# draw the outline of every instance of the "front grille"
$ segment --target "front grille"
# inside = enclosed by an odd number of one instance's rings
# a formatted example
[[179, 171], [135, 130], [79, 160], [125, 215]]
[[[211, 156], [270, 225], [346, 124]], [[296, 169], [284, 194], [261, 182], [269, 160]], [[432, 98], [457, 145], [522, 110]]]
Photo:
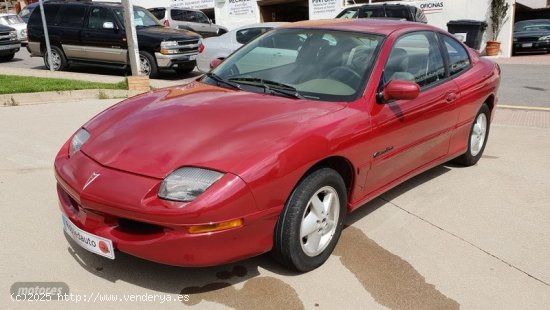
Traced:
[[163, 232], [163, 228], [160, 226], [132, 220], [128, 219], [118, 218], [119, 229], [125, 232], [133, 234], [151, 234]]
[[518, 40], [516, 41], [521, 42], [531, 42], [538, 41], [538, 37], [521, 37], [516, 39]]
[[178, 45], [178, 51], [181, 53], [190, 52], [194, 52], [198, 51], [199, 45], [199, 40], [187, 40], [183, 41], [177, 41]]
[[10, 36], [10, 33], [8, 32], [0, 32], [0, 41], [10, 41], [12, 40]]

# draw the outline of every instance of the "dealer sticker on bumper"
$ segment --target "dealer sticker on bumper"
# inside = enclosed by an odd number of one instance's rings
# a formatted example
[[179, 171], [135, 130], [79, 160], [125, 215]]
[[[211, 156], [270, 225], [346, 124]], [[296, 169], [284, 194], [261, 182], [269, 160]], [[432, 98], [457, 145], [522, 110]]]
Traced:
[[112, 259], [116, 258], [115, 257], [114, 252], [114, 248], [111, 240], [86, 232], [80, 229], [76, 226], [64, 215], [62, 215], [62, 219], [64, 231], [78, 244], [85, 249], [96, 254]]

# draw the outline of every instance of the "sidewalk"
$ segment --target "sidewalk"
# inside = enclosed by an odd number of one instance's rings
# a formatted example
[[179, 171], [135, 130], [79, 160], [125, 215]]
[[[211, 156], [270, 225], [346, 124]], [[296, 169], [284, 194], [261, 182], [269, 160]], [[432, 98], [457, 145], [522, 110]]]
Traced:
[[522, 54], [509, 58], [499, 57], [483, 56], [484, 58], [488, 58], [500, 64], [513, 64], [536, 65], [550, 65], [550, 54]]

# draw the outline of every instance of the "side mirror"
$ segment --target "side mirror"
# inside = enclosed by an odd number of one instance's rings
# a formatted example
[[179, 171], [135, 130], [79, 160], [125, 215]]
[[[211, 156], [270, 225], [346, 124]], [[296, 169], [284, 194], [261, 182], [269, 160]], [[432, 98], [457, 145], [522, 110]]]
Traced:
[[384, 102], [387, 102], [391, 100], [411, 100], [417, 98], [420, 92], [420, 87], [417, 83], [409, 81], [399, 80], [393, 80], [386, 84], [380, 94]]
[[104, 22], [103, 25], [103, 29], [115, 29], [114, 24], [113, 22]]
[[222, 60], [215, 58], [217, 59], [213, 59], [210, 63], [210, 69], [214, 69], [215, 68], [220, 64], [222, 63]]

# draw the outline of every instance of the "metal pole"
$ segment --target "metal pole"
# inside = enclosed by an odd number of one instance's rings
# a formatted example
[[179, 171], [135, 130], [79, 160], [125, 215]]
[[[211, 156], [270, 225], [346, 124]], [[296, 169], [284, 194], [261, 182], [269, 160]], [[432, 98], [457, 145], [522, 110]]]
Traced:
[[133, 76], [137, 76], [141, 74], [141, 69], [139, 65], [139, 51], [136, 31], [134, 21], [133, 4], [132, 6], [131, 0], [122, 0], [122, 4], [124, 8], [124, 17], [126, 36], [127, 41], [129, 58], [132, 74]]
[[50, 71], [55, 71], [53, 67], [53, 63], [51, 51], [51, 47], [49, 37], [46, 19], [44, 9], [43, 0], [39, 0], [42, 22], [43, 26], [45, 39], [48, 62]]

